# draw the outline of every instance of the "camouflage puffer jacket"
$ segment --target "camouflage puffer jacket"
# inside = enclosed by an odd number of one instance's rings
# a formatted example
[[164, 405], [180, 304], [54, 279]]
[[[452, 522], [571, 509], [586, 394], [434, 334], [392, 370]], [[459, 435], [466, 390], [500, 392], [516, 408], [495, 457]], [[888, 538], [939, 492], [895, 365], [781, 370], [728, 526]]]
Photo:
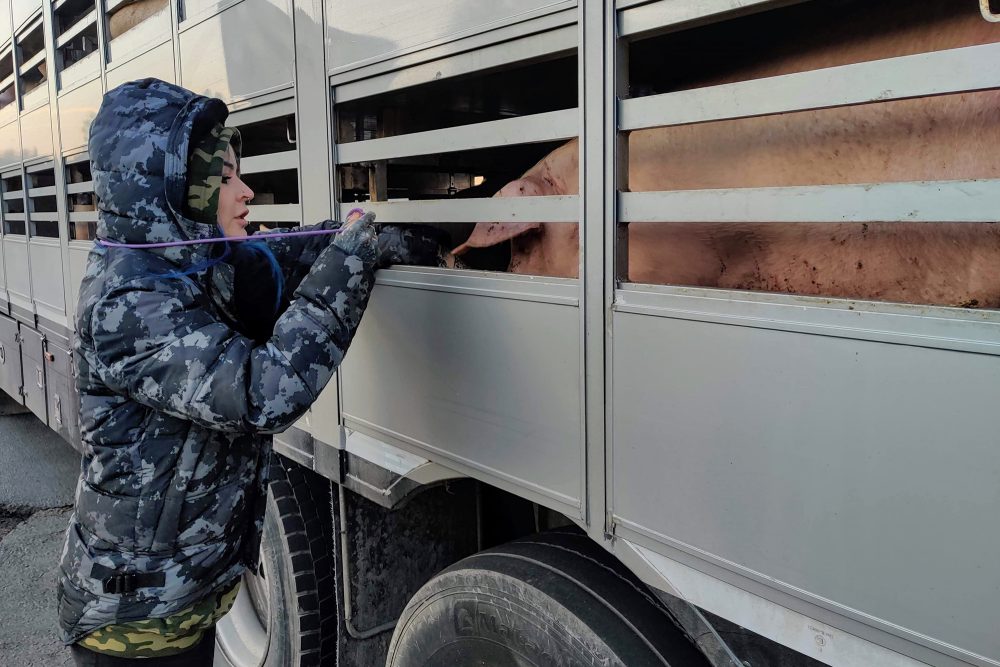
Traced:
[[[227, 263], [185, 275], [184, 270], [204, 265], [213, 243], [147, 250], [95, 247], [90, 254], [78, 304], [76, 357], [85, 450], [74, 512], [67, 532], [58, 587], [60, 625], [64, 642], [71, 643], [107, 624], [166, 617], [235, 582], [247, 564], [256, 563], [264, 504], [264, 467], [270, 452], [270, 434], [285, 429], [306, 411], [337, 369], [356, 330], [373, 284], [377, 249], [373, 231], [367, 233], [269, 240], [292, 291], [290, 305], [278, 318], [269, 341], [260, 345], [237, 333], [225, 312], [233, 281]], [[189, 136], [226, 119], [226, 105], [154, 79], [125, 84], [107, 94], [91, 129], [89, 148], [99, 209], [98, 237], [114, 242], [149, 243], [220, 236], [216, 226], [193, 222], [182, 215]]]

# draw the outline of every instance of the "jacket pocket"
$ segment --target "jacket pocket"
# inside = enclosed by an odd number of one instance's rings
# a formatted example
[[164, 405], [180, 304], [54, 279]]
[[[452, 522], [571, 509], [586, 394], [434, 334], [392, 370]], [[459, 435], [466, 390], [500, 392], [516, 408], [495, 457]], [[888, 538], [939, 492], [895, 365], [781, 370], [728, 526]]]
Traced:
[[249, 485], [246, 480], [240, 480], [201, 493], [190, 495], [185, 498], [181, 509], [175, 546], [182, 548], [194, 545], [222, 540], [235, 533], [240, 532], [245, 528]]
[[120, 549], [128, 551], [134, 550], [136, 543], [136, 519], [140, 498], [133, 496], [125, 496], [107, 493], [84, 480], [77, 503], [76, 516], [81, 527], [100, 540], [114, 545]]

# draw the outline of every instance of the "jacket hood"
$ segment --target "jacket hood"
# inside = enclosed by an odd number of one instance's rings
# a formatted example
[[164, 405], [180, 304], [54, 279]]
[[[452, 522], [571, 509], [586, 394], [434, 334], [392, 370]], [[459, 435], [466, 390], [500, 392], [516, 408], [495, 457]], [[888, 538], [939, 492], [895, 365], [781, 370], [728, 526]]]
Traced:
[[[98, 199], [98, 238], [125, 243], [152, 243], [217, 237], [223, 235], [216, 225], [200, 223], [185, 217], [186, 178], [191, 137], [206, 132], [217, 123], [224, 123], [229, 110], [221, 100], [197, 95], [183, 88], [155, 79], [150, 78], [123, 84], [107, 93], [90, 128], [89, 147], [95, 195]], [[212, 246], [206, 244], [150, 250], [184, 266], [210, 256]]]

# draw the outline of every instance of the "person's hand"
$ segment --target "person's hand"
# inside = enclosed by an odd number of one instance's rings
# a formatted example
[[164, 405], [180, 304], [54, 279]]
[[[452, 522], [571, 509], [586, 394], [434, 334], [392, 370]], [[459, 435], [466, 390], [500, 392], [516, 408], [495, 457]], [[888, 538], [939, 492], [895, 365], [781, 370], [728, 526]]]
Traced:
[[383, 224], [378, 227], [378, 245], [379, 251], [377, 267], [384, 268], [394, 264], [429, 266], [442, 266], [445, 262], [446, 248], [450, 247], [450, 235], [446, 232], [426, 225], [410, 224], [405, 225]]
[[335, 236], [333, 244], [348, 254], [360, 257], [366, 266], [374, 265], [378, 257], [378, 248], [377, 235], [374, 225], [375, 214], [370, 212], [348, 221]]

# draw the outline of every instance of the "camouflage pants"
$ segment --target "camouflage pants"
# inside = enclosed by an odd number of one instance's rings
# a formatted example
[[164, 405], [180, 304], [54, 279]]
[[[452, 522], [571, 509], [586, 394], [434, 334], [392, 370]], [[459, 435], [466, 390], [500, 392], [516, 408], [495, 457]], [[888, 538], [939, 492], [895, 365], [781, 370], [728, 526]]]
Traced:
[[99, 653], [74, 644], [70, 647], [76, 667], [136, 667], [140, 665], [144, 667], [212, 667], [214, 658], [215, 644], [215, 627], [205, 632], [200, 642], [193, 649], [169, 656], [131, 659]]

